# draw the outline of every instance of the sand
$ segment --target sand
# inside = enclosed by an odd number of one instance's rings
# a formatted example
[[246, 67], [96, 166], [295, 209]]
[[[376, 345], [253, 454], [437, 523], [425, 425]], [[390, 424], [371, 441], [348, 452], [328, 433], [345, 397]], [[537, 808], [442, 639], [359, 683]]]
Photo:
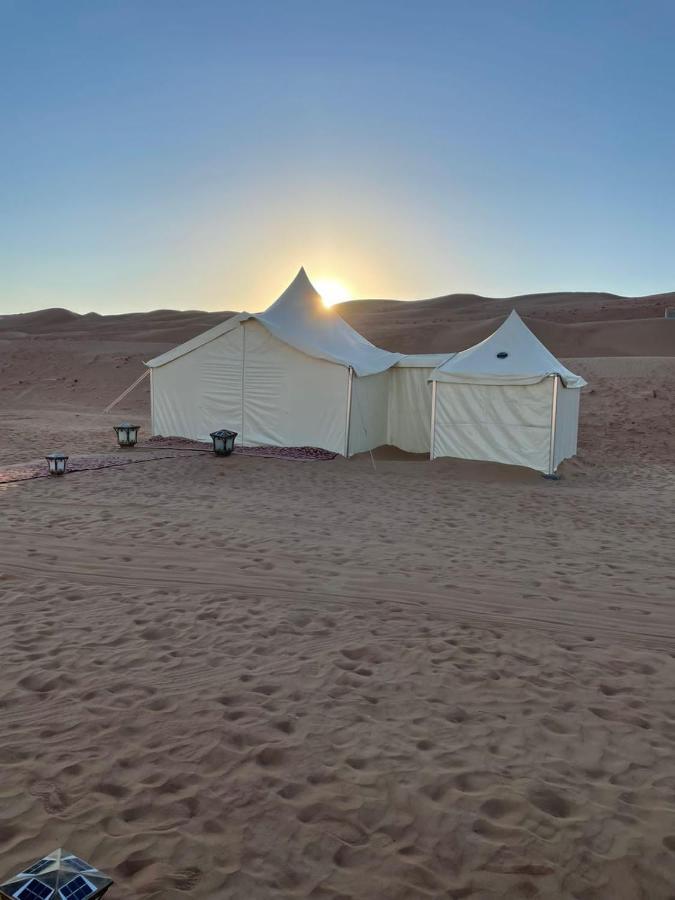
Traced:
[[[346, 898], [394, 900], [425, 898], [672, 898], [675, 894], [675, 631], [673, 547], [675, 359], [641, 348], [632, 358], [577, 357], [569, 362], [592, 382], [583, 395], [580, 457], [564, 464], [558, 484], [520, 468], [412, 457], [384, 447], [371, 461], [293, 462], [198, 454], [0, 487], [0, 710], [0, 858], [7, 873], [60, 844], [91, 860], [115, 878], [112, 898]], [[59, 316], [36, 334], [15, 328], [2, 344], [0, 465], [23, 462], [57, 446], [72, 453], [113, 453], [112, 422], [136, 416], [148, 434], [147, 401], [143, 387], [111, 415], [99, 410], [138, 375], [138, 360], [167, 346], [140, 317], [118, 334], [62, 334]]]

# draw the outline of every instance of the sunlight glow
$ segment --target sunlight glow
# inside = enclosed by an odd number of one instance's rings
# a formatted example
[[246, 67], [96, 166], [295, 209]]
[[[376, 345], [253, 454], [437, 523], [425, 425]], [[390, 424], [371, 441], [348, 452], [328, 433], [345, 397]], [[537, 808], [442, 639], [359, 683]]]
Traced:
[[328, 308], [337, 303], [353, 300], [353, 296], [349, 290], [339, 281], [332, 279], [318, 279], [314, 281], [315, 288], [321, 296], [324, 305]]

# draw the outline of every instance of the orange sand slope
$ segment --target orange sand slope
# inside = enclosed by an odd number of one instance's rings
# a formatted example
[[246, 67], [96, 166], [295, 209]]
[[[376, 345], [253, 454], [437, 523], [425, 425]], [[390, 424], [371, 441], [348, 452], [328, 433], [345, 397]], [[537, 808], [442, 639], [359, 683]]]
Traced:
[[[675, 322], [664, 322], [644, 300], [648, 316], [575, 325], [563, 318], [547, 320], [548, 300], [526, 312], [529, 324], [587, 335], [573, 348], [574, 368], [590, 381], [583, 394], [579, 457], [562, 466], [563, 481], [551, 484], [528, 470], [452, 460], [427, 461], [384, 448], [371, 460], [298, 463], [199, 454], [0, 487], [1, 794], [0, 853], [7, 872], [63, 844], [111, 873], [119, 900], [311, 898], [315, 900], [422, 900], [426, 898], [578, 898], [582, 900], [668, 900], [675, 884], [675, 714], [675, 621], [671, 515], [675, 504]], [[114, 420], [135, 416], [148, 434], [148, 400], [142, 387], [107, 417], [99, 410], [140, 374], [140, 361], [209, 326], [204, 314], [155, 313], [134, 317], [80, 317], [51, 311], [0, 320], [0, 464], [23, 462], [57, 446], [73, 453], [111, 453]], [[488, 328], [488, 319], [463, 319], [449, 301], [426, 301], [401, 310], [414, 324], [361, 326], [371, 339], [407, 349], [433, 349], [417, 340], [432, 325], [425, 303], [456, 319], [438, 328], [448, 340], [461, 328]], [[588, 349], [607, 325], [644, 328], [642, 344], [614, 359]], [[354, 304], [348, 315], [372, 316], [366, 304]]]

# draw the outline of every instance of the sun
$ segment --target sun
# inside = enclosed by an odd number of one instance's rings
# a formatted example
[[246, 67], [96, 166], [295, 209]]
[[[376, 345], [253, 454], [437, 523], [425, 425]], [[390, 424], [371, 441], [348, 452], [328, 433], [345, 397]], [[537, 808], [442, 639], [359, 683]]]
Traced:
[[353, 300], [353, 296], [343, 283], [334, 279], [319, 279], [314, 281], [315, 288], [321, 296], [324, 305], [328, 308], [337, 303]]

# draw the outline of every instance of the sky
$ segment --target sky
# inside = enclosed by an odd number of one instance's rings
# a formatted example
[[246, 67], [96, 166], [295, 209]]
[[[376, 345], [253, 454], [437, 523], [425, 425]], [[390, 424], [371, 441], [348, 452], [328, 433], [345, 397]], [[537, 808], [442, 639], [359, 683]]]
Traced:
[[629, 296], [675, 290], [675, 6], [671, 0], [439, 0], [236, 0], [0, 0], [0, 314], [60, 306], [80, 312], [118, 313], [163, 308], [256, 311], [270, 305], [303, 264], [312, 280], [336, 279], [355, 297], [417, 299], [461, 291], [496, 296], [563, 290], [605, 290]]

